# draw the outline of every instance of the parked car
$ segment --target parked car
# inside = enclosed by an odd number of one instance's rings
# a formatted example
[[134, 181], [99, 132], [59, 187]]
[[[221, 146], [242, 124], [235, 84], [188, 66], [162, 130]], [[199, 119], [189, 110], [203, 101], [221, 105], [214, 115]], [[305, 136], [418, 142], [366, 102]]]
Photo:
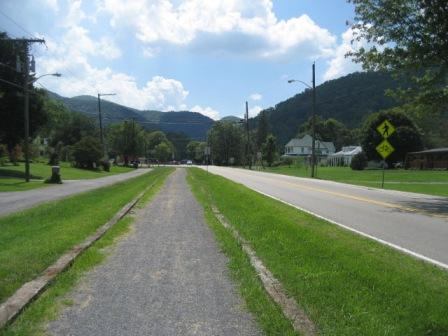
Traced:
[[188, 165], [192, 165], [192, 160], [187, 160], [186, 164]]

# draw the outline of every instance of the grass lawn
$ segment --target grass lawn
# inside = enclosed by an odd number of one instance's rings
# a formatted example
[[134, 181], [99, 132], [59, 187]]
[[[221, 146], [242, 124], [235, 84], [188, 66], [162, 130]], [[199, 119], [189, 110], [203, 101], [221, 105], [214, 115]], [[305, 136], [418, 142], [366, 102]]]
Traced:
[[[64, 272], [57, 276], [50, 286], [18, 316], [14, 322], [8, 325], [0, 331], [0, 336], [28, 336], [45, 335], [45, 327], [47, 322], [57, 317], [60, 310], [64, 307], [74, 303], [69, 299], [64, 297], [77, 283], [80, 278], [89, 270], [103, 261], [110, 252], [108, 248], [115, 242], [118, 237], [129, 232], [133, 220], [132, 215], [129, 214], [117, 223], [100, 239], [75, 260], [72, 266]], [[160, 189], [168, 175], [172, 170], [171, 168], [167, 169], [162, 168], [146, 176], [148, 184], [156, 181], [152, 188], [148, 190], [136, 206], [141, 207], [151, 199]]]
[[[24, 182], [24, 164], [20, 163], [18, 166], [10, 165], [0, 167], [0, 192], [5, 191], [20, 191], [33, 189], [48, 186], [48, 184], [46, 184], [41, 181], [32, 181], [28, 183]], [[127, 167], [111, 166], [110, 172], [106, 172], [102, 170], [88, 170], [71, 167], [68, 162], [60, 162], [62, 180], [92, 179], [112, 175], [128, 172], [133, 170], [133, 168]], [[44, 163], [32, 163], [30, 166], [31, 179], [43, 180], [51, 176], [51, 166]]]
[[[288, 292], [302, 307], [314, 322], [322, 335], [448, 335], [448, 272], [348, 231], [255, 192], [243, 186], [193, 167], [188, 175], [194, 191], [209, 214], [210, 198], [250, 244], [264, 263], [282, 283]], [[232, 251], [234, 247], [224, 249], [230, 258], [234, 276], [238, 279], [249, 308], [258, 316], [263, 308], [261, 303], [257, 303], [257, 298], [264, 299], [245, 279], [247, 258], [238, 257], [238, 251]], [[224, 246], [233, 244], [226, 233], [219, 233], [215, 235]], [[269, 330], [262, 324], [268, 335], [288, 334], [291, 330]], [[209, 224], [217, 226], [208, 216]]]
[[20, 212], [0, 218], [0, 303], [7, 298], [24, 283], [34, 278], [55, 261], [66, 251], [76, 244], [82, 241], [99, 227], [107, 222], [120, 209], [146, 187], [155, 181], [162, 180], [173, 170], [165, 168], [157, 168], [150, 172], [138, 177], [116, 184], [73, 196], [62, 200], [51, 202]]
[[[413, 192], [442, 196], [448, 196], [448, 171], [425, 171], [413, 170], [396, 169], [385, 171], [385, 189]], [[355, 171], [348, 167], [317, 167], [317, 177], [320, 179], [328, 180], [377, 188], [381, 188], [382, 170], [373, 170]], [[269, 172], [294, 176], [303, 177], [310, 177], [310, 169], [306, 170], [303, 166], [299, 167], [295, 166], [281, 166], [277, 167], [267, 167], [264, 171]]]

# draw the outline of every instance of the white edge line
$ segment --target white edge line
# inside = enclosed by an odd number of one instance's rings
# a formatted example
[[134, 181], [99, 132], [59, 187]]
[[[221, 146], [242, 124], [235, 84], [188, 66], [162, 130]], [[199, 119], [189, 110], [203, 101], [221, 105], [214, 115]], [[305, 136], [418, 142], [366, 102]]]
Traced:
[[295, 208], [302, 211], [336, 225], [350, 231], [378, 242], [382, 244], [390, 247], [410, 255], [417, 258], [433, 264], [440, 267], [448, 270], [448, 264], [443, 263], [418, 253], [412, 251], [408, 249], [373, 236], [340, 223], [308, 210], [301, 207], [293, 204], [271, 195], [254, 188], [249, 188], [263, 195], [271, 198]]

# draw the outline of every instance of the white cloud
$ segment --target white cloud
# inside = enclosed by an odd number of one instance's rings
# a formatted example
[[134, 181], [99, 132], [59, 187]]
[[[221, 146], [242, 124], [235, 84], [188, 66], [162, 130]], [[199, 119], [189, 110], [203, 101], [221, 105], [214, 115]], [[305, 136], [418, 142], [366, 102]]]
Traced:
[[342, 41], [340, 45], [336, 49], [332, 58], [327, 62], [328, 68], [324, 75], [324, 80], [328, 80], [337, 78], [362, 69], [360, 64], [355, 63], [349, 58], [344, 56], [349, 52], [357, 49], [362, 46], [366, 46], [368, 44], [363, 41], [355, 41], [353, 45], [352, 44], [353, 37], [354, 31], [350, 28], [341, 35]]
[[121, 51], [110, 37], [102, 37], [97, 45], [98, 54], [108, 59], [113, 59], [121, 57], [122, 54]]
[[249, 117], [255, 117], [262, 111], [262, 107], [257, 105], [258, 106], [254, 106], [250, 108], [249, 109]]
[[59, 7], [58, 0], [41, 0], [44, 5], [50, 8], [54, 11], [57, 12], [59, 11]]
[[256, 101], [258, 101], [262, 99], [262, 95], [258, 93], [254, 93], [250, 95], [250, 99]]
[[313, 58], [330, 56], [337, 40], [328, 30], [319, 27], [307, 14], [285, 20], [279, 20], [274, 13], [272, 0], [225, 0], [188, 0], [176, 1], [177, 5], [168, 0], [134, 0], [130, 2], [125, 2], [121, 0], [103, 0], [100, 4], [100, 10], [109, 13], [111, 17], [110, 22], [112, 26], [120, 27], [131, 26], [135, 31], [135, 36], [142, 42], [151, 47], [163, 44], [168, 44], [180, 46], [187, 46], [196, 50], [217, 53], [233, 53], [241, 55], [249, 55], [267, 58], [284, 57], [299, 53], [305, 57]]
[[190, 109], [191, 111], [200, 113], [211, 118], [215, 120], [217, 120], [220, 118], [219, 113], [219, 111], [215, 110], [210, 107], [206, 107], [204, 108], [198, 105], [196, 105]]

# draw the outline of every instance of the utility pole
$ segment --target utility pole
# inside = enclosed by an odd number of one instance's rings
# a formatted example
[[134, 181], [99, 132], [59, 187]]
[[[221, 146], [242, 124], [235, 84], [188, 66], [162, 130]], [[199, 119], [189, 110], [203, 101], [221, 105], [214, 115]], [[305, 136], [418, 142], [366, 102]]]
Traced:
[[11, 39], [11, 41], [15, 41], [19, 42], [24, 43], [25, 50], [24, 59], [24, 68], [23, 66], [24, 76], [23, 88], [24, 92], [24, 122], [25, 134], [24, 145], [25, 167], [25, 181], [28, 182], [30, 181], [30, 173], [29, 150], [29, 87], [30, 83], [29, 78], [30, 65], [29, 58], [29, 43], [45, 43], [45, 40], [41, 39]]
[[107, 158], [106, 148], [105, 148], [103, 132], [102, 120], [101, 101], [101, 96], [110, 96], [117, 95], [114, 93], [105, 93], [107, 94], [102, 93], [98, 93], [98, 108], [99, 120], [100, 134], [100, 138], [102, 149], [104, 159], [105, 158]]
[[313, 62], [312, 69], [312, 157], [311, 162], [312, 166], [311, 167], [311, 177], [314, 178], [315, 176], [315, 166], [316, 162], [315, 151], [316, 126], [316, 97], [315, 76], [315, 62]]
[[248, 103], [246, 100], [246, 111], [245, 115], [246, 129], [246, 135], [247, 135], [245, 152], [246, 160], [248, 160], [248, 164], [250, 170], [251, 168], [252, 162], [251, 158], [249, 154], [250, 145], [249, 126], [249, 116], [248, 107]]

